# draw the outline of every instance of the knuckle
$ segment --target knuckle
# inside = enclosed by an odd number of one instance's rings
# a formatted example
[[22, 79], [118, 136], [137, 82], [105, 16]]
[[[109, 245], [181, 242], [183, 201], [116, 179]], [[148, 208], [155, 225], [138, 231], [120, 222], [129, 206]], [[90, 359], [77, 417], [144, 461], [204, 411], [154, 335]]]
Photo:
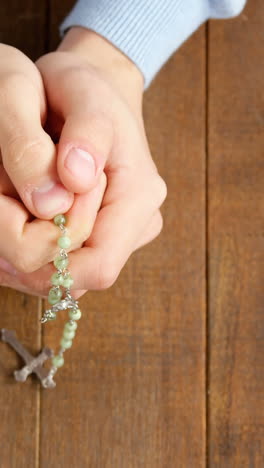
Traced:
[[4, 74], [3, 71], [0, 75], [0, 80], [1, 92], [5, 94], [11, 92], [12, 92], [17, 89], [18, 85], [18, 83], [20, 87], [24, 85], [25, 83], [23, 82], [27, 81], [25, 76], [24, 73], [17, 71], [13, 70], [15, 71], [6, 71]]
[[6, 147], [6, 152], [7, 150], [9, 156], [12, 156], [12, 161], [16, 163], [19, 163], [25, 154], [25, 152], [33, 150], [36, 151], [41, 148], [41, 143], [39, 139], [37, 138], [32, 138], [30, 139], [25, 135], [21, 134], [16, 134], [11, 136], [7, 142]]
[[153, 198], [159, 207], [163, 203], [166, 198], [167, 194], [167, 186], [163, 178], [158, 174], [157, 173], [153, 179]]
[[163, 224], [164, 224], [162, 215], [160, 211], [159, 210], [157, 220], [155, 228], [155, 233], [156, 237], [160, 234], [163, 228]]
[[98, 278], [98, 289], [102, 290], [110, 288], [115, 282], [117, 278], [117, 276], [112, 270], [108, 269], [106, 269]]
[[37, 267], [35, 259], [31, 258], [30, 255], [30, 250], [21, 248], [20, 249], [16, 249], [16, 252], [14, 252], [14, 257], [13, 264], [14, 266], [19, 272], [24, 273], [31, 273], [37, 269]]
[[148, 238], [147, 242], [151, 242], [153, 240], [158, 237], [162, 230], [163, 226], [163, 219], [161, 214], [160, 211], [158, 211], [153, 221], [150, 229], [148, 234]]
[[163, 203], [167, 196], [167, 186], [164, 180], [159, 175], [158, 182], [158, 197], [161, 205]]
[[118, 276], [118, 272], [116, 270], [115, 266], [111, 263], [106, 262], [104, 258], [99, 262], [98, 266], [95, 285], [97, 290], [102, 290], [110, 288], [115, 282]]
[[19, 134], [11, 137], [8, 141], [5, 148], [5, 155], [6, 153], [5, 164], [11, 169], [15, 171], [19, 169], [23, 164], [23, 168], [28, 169], [29, 174], [31, 172], [34, 160], [36, 160], [36, 154], [42, 154], [44, 147], [45, 143], [41, 139], [37, 137], [29, 139], [26, 135]]

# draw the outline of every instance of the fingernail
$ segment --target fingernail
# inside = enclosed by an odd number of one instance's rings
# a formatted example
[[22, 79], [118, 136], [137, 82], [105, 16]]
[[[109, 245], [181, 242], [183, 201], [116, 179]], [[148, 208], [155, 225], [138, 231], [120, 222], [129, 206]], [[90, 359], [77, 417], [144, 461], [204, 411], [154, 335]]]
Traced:
[[50, 216], [59, 212], [65, 210], [69, 209], [69, 199], [71, 194], [60, 184], [57, 184], [51, 181], [46, 184], [36, 189], [32, 192], [32, 198], [35, 208], [40, 215], [46, 216]]
[[87, 152], [79, 148], [71, 148], [67, 156], [64, 164], [66, 168], [70, 171], [73, 176], [79, 179], [81, 178], [84, 183], [89, 183], [95, 178], [96, 168], [94, 158]]
[[17, 271], [9, 262], [2, 258], [0, 258], [0, 269], [14, 276], [17, 274]]

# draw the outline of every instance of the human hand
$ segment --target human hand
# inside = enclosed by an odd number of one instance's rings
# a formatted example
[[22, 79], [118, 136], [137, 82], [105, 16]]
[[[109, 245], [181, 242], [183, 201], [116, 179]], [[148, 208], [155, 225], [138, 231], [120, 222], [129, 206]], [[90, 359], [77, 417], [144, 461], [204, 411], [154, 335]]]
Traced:
[[[81, 195], [68, 192], [59, 181], [56, 165], [56, 149], [49, 135], [43, 130], [42, 126], [46, 118], [46, 104], [42, 78], [37, 68], [24, 54], [12, 47], [0, 44], [0, 144], [1, 150], [0, 173], [0, 210], [1, 214], [0, 229], [0, 284], [9, 286], [19, 290], [41, 294], [42, 290], [35, 281], [34, 287], [22, 285], [17, 276], [8, 274], [15, 271], [13, 267], [26, 274], [38, 269], [54, 259], [58, 249], [56, 242], [58, 235], [57, 229], [50, 219], [59, 212], [67, 212], [69, 219], [68, 227], [72, 238], [72, 249], [79, 248], [89, 235], [102, 200], [106, 182], [104, 173], [95, 188], [88, 193]], [[48, 206], [45, 202], [43, 187], [46, 183], [55, 184], [47, 196]], [[40, 188], [40, 194], [36, 189]], [[34, 216], [41, 218], [36, 220]]]
[[[34, 216], [44, 219], [50, 219], [59, 212], [66, 212], [72, 205], [75, 196], [65, 189], [58, 178], [56, 164], [56, 148], [50, 137], [44, 130], [42, 126], [46, 119], [47, 112], [45, 94], [41, 76], [37, 68], [31, 60], [18, 50], [7, 45], [0, 44], [0, 143], [2, 163], [6, 172], [24, 205]], [[1, 228], [2, 234], [5, 226], [2, 222]], [[5, 248], [5, 240], [0, 247]]]
[[[18, 195], [2, 164], [0, 164], [0, 199], [1, 219], [4, 227], [0, 229], [0, 244], [2, 255], [0, 259], [0, 285], [7, 286], [22, 292], [44, 297], [47, 295], [43, 290], [43, 279], [27, 272], [35, 271], [41, 266], [46, 265], [58, 255], [57, 241], [58, 237], [58, 228], [54, 225], [53, 221], [36, 219], [31, 220], [31, 215], [24, 206], [22, 202], [18, 200]], [[72, 243], [71, 249], [80, 248], [91, 232], [96, 216], [101, 204], [106, 185], [106, 177], [103, 173], [94, 189], [85, 194], [75, 195], [74, 204], [67, 213], [67, 227]], [[71, 294], [76, 298], [83, 294], [85, 290], [76, 290]], [[28, 280], [20, 281], [19, 274]], [[5, 260], [11, 256], [12, 263]], [[4, 252], [4, 243], [6, 247]]]
[[[49, 110], [48, 124], [55, 137], [59, 136], [57, 169], [60, 179], [66, 188], [72, 192], [82, 193], [96, 186], [100, 174], [104, 171], [107, 177], [107, 188], [91, 234], [80, 248], [69, 254], [71, 273], [75, 281], [73, 287], [78, 290], [99, 289], [111, 286], [132, 252], [153, 239], [159, 234], [162, 226], [162, 219], [159, 208], [166, 196], [166, 185], [158, 174], [147, 144], [142, 116], [142, 103], [143, 81], [140, 73], [130, 61], [105, 40], [94, 33], [80, 28], [72, 28], [57, 51], [40, 58], [37, 62], [45, 87]], [[20, 280], [26, 285], [41, 285], [45, 295], [50, 287], [49, 278], [55, 267], [50, 264], [31, 274], [19, 274]], [[70, 156], [72, 166], [65, 167], [67, 154]]]

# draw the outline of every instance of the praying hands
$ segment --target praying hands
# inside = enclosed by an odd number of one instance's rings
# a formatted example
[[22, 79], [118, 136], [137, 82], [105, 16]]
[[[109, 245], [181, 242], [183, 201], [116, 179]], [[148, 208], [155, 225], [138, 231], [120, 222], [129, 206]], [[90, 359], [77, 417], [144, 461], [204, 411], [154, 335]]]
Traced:
[[77, 299], [89, 289], [102, 289], [112, 286], [132, 252], [152, 240], [160, 233], [162, 226], [162, 217], [159, 209], [166, 196], [166, 185], [158, 173], [150, 153], [145, 133], [142, 112], [143, 78], [140, 71], [130, 60], [107, 41], [95, 33], [80, 27], [74, 27], [68, 32], [57, 50], [40, 58], [35, 64], [18, 50], [6, 45], [0, 45], [0, 145], [2, 162], [0, 166], [0, 284], [43, 297], [47, 297], [50, 286], [50, 277], [54, 270], [53, 261], [58, 252], [57, 241], [58, 231], [52, 220], [57, 213], [65, 213], [68, 219], [67, 227], [72, 241], [69, 251], [69, 265], [74, 282], [71, 294]]

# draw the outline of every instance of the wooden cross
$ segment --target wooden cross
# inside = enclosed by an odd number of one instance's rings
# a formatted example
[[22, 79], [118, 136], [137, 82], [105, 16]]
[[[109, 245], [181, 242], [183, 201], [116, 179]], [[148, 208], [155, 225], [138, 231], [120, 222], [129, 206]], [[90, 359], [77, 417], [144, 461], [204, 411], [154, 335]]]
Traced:
[[31, 373], [35, 373], [38, 377], [41, 383], [44, 388], [53, 388], [57, 385], [53, 379], [52, 375], [48, 375], [50, 371], [42, 366], [45, 361], [53, 355], [53, 351], [49, 348], [45, 347], [40, 353], [37, 357], [32, 356], [24, 347], [18, 340], [14, 331], [5, 329], [1, 329], [1, 335], [2, 341], [7, 342], [23, 359], [25, 363], [25, 366], [19, 370], [15, 370], [14, 373], [15, 379], [18, 381], [24, 382]]

